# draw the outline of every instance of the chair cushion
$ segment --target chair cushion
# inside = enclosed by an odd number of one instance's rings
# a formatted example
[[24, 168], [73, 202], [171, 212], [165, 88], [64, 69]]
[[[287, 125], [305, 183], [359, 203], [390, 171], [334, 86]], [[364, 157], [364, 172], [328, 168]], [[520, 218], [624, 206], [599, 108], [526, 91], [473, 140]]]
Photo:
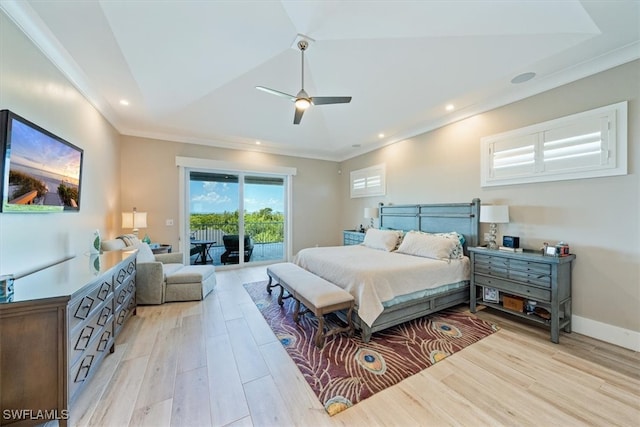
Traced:
[[215, 273], [215, 268], [210, 265], [192, 265], [183, 267], [166, 275], [166, 280], [167, 284], [190, 283], [199, 283], [204, 281], [210, 276]]
[[173, 274], [184, 267], [184, 264], [172, 263], [163, 264], [165, 263], [162, 264], [163, 273], [165, 278], [169, 275]]

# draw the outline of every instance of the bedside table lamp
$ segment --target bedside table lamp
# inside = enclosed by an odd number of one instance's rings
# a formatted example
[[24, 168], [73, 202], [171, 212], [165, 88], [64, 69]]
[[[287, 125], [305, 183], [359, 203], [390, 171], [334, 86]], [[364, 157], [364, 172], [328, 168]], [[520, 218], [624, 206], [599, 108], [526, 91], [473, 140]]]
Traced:
[[374, 218], [378, 218], [378, 209], [376, 208], [364, 208], [364, 218], [366, 219], [370, 219], [370, 228], [374, 228]]
[[137, 237], [140, 228], [147, 228], [147, 212], [138, 212], [134, 206], [133, 212], [122, 212], [122, 229], [133, 229], [133, 234]]
[[480, 208], [480, 222], [485, 223], [490, 223], [490, 233], [488, 248], [491, 249], [499, 249], [496, 241], [497, 223], [509, 223], [509, 207], [505, 205], [482, 205]]

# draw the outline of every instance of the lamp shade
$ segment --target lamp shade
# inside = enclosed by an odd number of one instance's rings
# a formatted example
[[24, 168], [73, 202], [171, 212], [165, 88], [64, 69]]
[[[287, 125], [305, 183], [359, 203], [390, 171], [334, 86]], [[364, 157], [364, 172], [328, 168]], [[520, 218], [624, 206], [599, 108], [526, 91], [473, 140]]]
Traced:
[[480, 209], [480, 222], [485, 223], [509, 223], [509, 207], [505, 205], [482, 205]]
[[376, 208], [364, 208], [364, 218], [369, 219], [378, 218], [378, 209]]
[[134, 210], [133, 212], [122, 212], [122, 229], [132, 229], [147, 228], [147, 212], [138, 212]]

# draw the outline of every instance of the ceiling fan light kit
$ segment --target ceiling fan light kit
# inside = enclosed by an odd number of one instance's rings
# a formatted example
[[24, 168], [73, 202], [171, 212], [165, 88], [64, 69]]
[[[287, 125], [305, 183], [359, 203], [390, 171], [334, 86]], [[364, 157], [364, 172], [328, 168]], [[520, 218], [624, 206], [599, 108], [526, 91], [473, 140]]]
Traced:
[[295, 103], [294, 124], [299, 124], [302, 118], [304, 111], [312, 105], [325, 105], [332, 104], [349, 103], [353, 99], [349, 96], [337, 97], [310, 97], [304, 89], [304, 53], [309, 45], [308, 40], [302, 39], [298, 41], [297, 45], [301, 52], [301, 89], [296, 96], [265, 87], [261, 86], [256, 86], [256, 89], [278, 96], [288, 98]]

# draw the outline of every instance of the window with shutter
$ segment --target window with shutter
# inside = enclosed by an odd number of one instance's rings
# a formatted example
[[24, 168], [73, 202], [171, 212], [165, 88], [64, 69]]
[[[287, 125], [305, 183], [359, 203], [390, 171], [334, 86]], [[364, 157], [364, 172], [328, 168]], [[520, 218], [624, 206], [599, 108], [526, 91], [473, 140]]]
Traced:
[[500, 134], [482, 138], [481, 143], [481, 186], [490, 186], [619, 175], [627, 174], [627, 102], [623, 102]]
[[351, 191], [351, 198], [374, 196], [384, 195], [386, 193], [385, 182], [385, 165], [383, 164], [378, 165], [363, 169], [352, 171], [350, 175]]

